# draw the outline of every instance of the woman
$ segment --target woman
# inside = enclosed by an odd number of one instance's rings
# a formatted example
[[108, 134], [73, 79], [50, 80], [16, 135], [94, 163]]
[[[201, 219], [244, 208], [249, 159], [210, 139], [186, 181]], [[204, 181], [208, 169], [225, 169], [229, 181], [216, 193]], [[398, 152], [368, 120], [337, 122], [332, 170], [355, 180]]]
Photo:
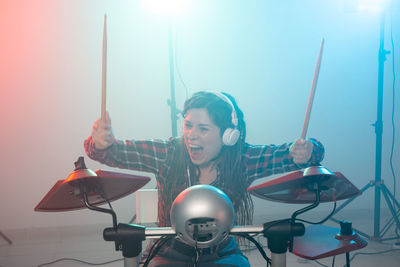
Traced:
[[[266, 145], [256, 146], [245, 143], [246, 128], [242, 112], [231, 95], [214, 92], [202, 91], [195, 94], [185, 102], [182, 114], [184, 118], [182, 137], [167, 140], [123, 141], [114, 138], [111, 128], [111, 123], [108, 115], [104, 120], [98, 119], [94, 124], [92, 134], [85, 142], [85, 150], [89, 157], [110, 166], [154, 173], [158, 183], [159, 195], [158, 219], [161, 227], [170, 226], [169, 212], [173, 201], [178, 194], [189, 186], [197, 184], [210, 184], [224, 191], [232, 201], [235, 210], [236, 224], [241, 225], [251, 224], [253, 213], [253, 204], [246, 189], [255, 179], [307, 167], [313, 162], [320, 162], [324, 154], [323, 146], [316, 140], [297, 140], [296, 142], [279, 145]], [[199, 266], [249, 266], [247, 258], [242, 254], [233, 238], [229, 238], [217, 247], [201, 251], [198, 260]], [[186, 254], [194, 249], [174, 239], [166, 245], [152, 261], [152, 266], [189, 266], [193, 261], [193, 257]]]

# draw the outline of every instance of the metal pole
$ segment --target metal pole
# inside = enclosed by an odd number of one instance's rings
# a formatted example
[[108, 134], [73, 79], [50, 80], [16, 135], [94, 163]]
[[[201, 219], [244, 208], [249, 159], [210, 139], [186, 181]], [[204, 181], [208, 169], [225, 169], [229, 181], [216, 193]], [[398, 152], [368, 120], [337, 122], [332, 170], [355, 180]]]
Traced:
[[140, 263], [139, 259], [141, 258], [139, 257], [131, 257], [133, 258], [124, 257], [124, 267], [139, 267]]
[[383, 123], [382, 118], [383, 96], [384, 65], [386, 58], [387, 51], [385, 51], [384, 46], [385, 19], [385, 13], [383, 12], [381, 16], [380, 33], [380, 41], [378, 61], [379, 61], [378, 72], [378, 85], [377, 108], [377, 120], [375, 124], [374, 124], [376, 136], [376, 150], [375, 173], [375, 191], [374, 214], [374, 237], [379, 240], [380, 232], [380, 221], [381, 191], [380, 187], [381, 179], [381, 173], [382, 151], [382, 141]]
[[171, 112], [170, 117], [171, 115], [171, 124], [172, 136], [175, 137], [177, 136], [177, 113], [175, 91], [175, 84], [174, 57], [173, 42], [172, 23], [173, 22], [169, 21], [168, 26], [168, 33], [169, 55], [169, 59], [170, 81], [170, 98], [168, 102], [170, 106]]
[[287, 266], [286, 259], [286, 253], [271, 253], [271, 257], [272, 267], [285, 267]]

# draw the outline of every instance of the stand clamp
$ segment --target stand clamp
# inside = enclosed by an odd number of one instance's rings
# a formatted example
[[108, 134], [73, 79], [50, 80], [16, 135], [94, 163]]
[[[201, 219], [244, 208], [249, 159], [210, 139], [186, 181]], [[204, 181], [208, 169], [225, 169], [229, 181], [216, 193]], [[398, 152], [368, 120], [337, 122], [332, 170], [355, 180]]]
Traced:
[[146, 238], [145, 231], [145, 227], [139, 225], [119, 223], [116, 230], [113, 227], [104, 229], [103, 233], [103, 237], [105, 241], [114, 241], [115, 243], [116, 250], [122, 250], [123, 257], [130, 258], [138, 257], [142, 250], [142, 243]]

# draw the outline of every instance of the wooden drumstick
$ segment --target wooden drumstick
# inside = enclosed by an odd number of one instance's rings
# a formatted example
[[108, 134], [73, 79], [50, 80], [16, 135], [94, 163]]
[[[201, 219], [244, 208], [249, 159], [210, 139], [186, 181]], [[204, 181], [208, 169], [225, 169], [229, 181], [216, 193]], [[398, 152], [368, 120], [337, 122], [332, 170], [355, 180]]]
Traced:
[[103, 36], [103, 41], [102, 60], [102, 92], [101, 111], [101, 119], [105, 119], [106, 117], [106, 75], [107, 55], [107, 42], [106, 23], [106, 13], [104, 16]]
[[305, 139], [306, 137], [309, 121], [315, 93], [317, 83], [318, 79], [321, 61], [323, 49], [324, 41], [322, 38], [319, 54], [316, 65], [313, 79], [310, 93], [308, 102], [307, 107], [305, 118], [301, 135], [301, 139]]

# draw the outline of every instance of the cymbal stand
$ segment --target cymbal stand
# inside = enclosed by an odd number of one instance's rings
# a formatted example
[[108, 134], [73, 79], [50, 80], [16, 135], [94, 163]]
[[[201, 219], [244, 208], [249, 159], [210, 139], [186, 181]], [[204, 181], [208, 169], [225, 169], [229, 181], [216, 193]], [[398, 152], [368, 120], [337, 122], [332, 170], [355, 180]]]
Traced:
[[117, 224], [117, 217], [115, 212], [111, 209], [107, 209], [95, 206], [89, 203], [87, 192], [86, 184], [82, 181], [79, 185], [80, 191], [85, 205], [88, 209], [109, 214], [112, 216], [113, 227], [104, 229], [103, 234], [104, 241], [115, 241], [115, 251], [122, 251], [124, 258], [124, 267], [134, 267], [139, 266], [139, 256], [142, 250], [142, 243], [146, 238], [146, 236], [155, 238], [160, 236], [175, 235], [175, 231], [168, 227], [162, 228], [146, 229], [146, 227], [138, 225], [121, 223]]
[[124, 257], [124, 267], [134, 267], [139, 266], [140, 259], [138, 257], [142, 250], [142, 243], [146, 238], [156, 238], [162, 236], [176, 236], [175, 231], [171, 227], [149, 228], [140, 225], [119, 223], [116, 230], [113, 228], [108, 228], [104, 229], [103, 233], [103, 237], [105, 241], [114, 241], [116, 246], [116, 251], [121, 250]]
[[302, 236], [305, 232], [305, 228], [303, 223], [295, 223], [296, 217], [310, 210], [316, 208], [320, 204], [321, 182], [322, 177], [316, 177], [313, 181], [308, 184], [310, 187], [310, 191], [315, 191], [315, 201], [310, 205], [296, 211], [292, 215], [290, 219], [278, 221], [275, 221], [264, 224], [263, 235], [265, 237], [268, 239], [268, 247], [271, 252], [272, 267], [286, 267], [286, 253], [288, 249], [291, 253], [293, 249], [293, 240], [294, 236]]
[[[400, 222], [399, 217], [400, 209], [400, 205], [393, 194], [388, 189], [381, 177], [382, 153], [383, 123], [382, 117], [383, 109], [383, 92], [384, 70], [384, 63], [386, 60], [386, 55], [391, 52], [384, 49], [385, 29], [385, 14], [384, 10], [381, 16], [379, 49], [378, 62], [379, 60], [378, 69], [378, 81], [377, 104], [377, 121], [372, 125], [375, 129], [376, 139], [375, 172], [375, 180], [370, 182], [360, 190], [363, 192], [372, 187], [375, 187], [374, 198], [374, 231], [373, 236], [363, 233], [357, 230], [356, 231], [367, 238], [381, 241], [397, 239], [398, 237], [382, 239], [384, 235], [394, 222], [396, 223], [396, 229], [400, 231]], [[380, 225], [381, 221], [381, 195], [383, 195], [392, 217], [386, 225], [381, 229]], [[343, 203], [337, 210], [335, 214], [352, 201], [355, 198], [352, 198]], [[339, 221], [333, 218], [332, 218], [333, 221]]]
[[[107, 209], [95, 206], [90, 204], [88, 198], [86, 185], [84, 182], [80, 182], [79, 185], [80, 191], [82, 195], [83, 199], [85, 205], [88, 209], [101, 212], [110, 214], [112, 216], [113, 228], [115, 230], [117, 230], [117, 217], [115, 213], [112, 209]], [[116, 249], [117, 251], [117, 246]]]
[[[294, 212], [291, 217], [291, 223], [294, 224], [297, 216], [317, 207], [320, 203], [321, 184], [321, 180], [317, 179], [320, 177], [317, 177], [314, 182], [310, 183], [311, 188], [309, 188], [310, 191], [314, 191], [315, 193], [315, 200], [312, 204]], [[293, 246], [293, 235], [290, 240], [289, 247], [290, 252], [292, 252]]]

